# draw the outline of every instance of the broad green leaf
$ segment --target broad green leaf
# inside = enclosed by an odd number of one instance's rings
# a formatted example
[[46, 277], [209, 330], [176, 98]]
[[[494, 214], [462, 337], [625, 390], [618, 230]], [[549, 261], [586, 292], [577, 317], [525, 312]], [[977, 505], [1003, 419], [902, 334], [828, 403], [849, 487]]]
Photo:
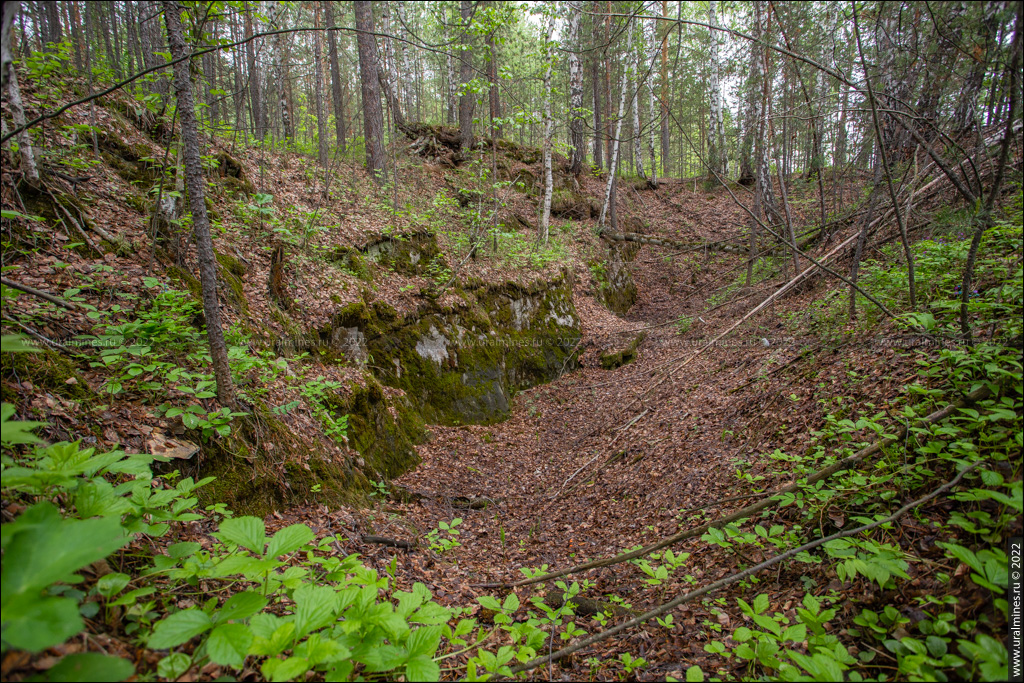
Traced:
[[[84, 627], [76, 601], [62, 597], [42, 597], [21, 595], [17, 599], [4, 604], [2, 625], [3, 633], [2, 638], [5, 648], [11, 647], [37, 653], [59, 644], [80, 632]], [[9, 555], [4, 561], [10, 563]]]
[[206, 643], [207, 651], [212, 661], [224, 665], [239, 669], [243, 667], [245, 658], [254, 639], [252, 631], [247, 625], [232, 623], [225, 623], [216, 627], [211, 633]]
[[266, 554], [267, 558], [274, 558], [291, 553], [314, 539], [315, 535], [306, 525], [296, 524], [279, 530], [270, 540]]
[[168, 548], [168, 556], [174, 559], [183, 559], [191, 556], [201, 549], [201, 544], [194, 542], [181, 542], [169, 545]]
[[439, 666], [433, 659], [426, 655], [415, 655], [409, 659], [406, 665], [406, 680], [413, 681], [438, 681], [440, 677], [440, 670]]
[[423, 626], [411, 632], [406, 643], [406, 646], [411, 656], [422, 655], [432, 657], [436, 652], [439, 646], [441, 637], [441, 626], [437, 625], [433, 626]]
[[62, 520], [58, 511], [51, 503], [43, 502], [28, 509], [11, 527], [5, 540], [1, 595], [5, 610], [8, 603], [18, 595], [36, 594], [45, 587], [60, 581], [70, 581], [73, 573], [86, 565], [106, 557], [130, 541], [121, 528], [120, 519], [108, 518], [84, 520]]
[[309, 662], [303, 658], [295, 657], [291, 657], [285, 660], [282, 660], [274, 658], [266, 660], [260, 669], [266, 679], [273, 682], [289, 681], [297, 678], [303, 675], [309, 668]]
[[250, 516], [243, 516], [223, 520], [216, 536], [222, 540], [245, 547], [259, 555], [263, 554], [265, 542], [265, 525], [261, 519]]
[[113, 596], [118, 594], [128, 585], [130, 578], [127, 574], [119, 573], [112, 573], [103, 576], [97, 582], [97, 591], [103, 596], [108, 599]]
[[213, 625], [210, 617], [197, 608], [191, 608], [173, 614], [156, 624], [153, 632], [148, 641], [149, 648], [156, 650], [169, 649], [182, 644], [210, 629]]
[[109, 681], [122, 681], [134, 675], [135, 671], [133, 664], [129, 660], [97, 653], [90, 652], [70, 655], [64, 658], [53, 667], [46, 672], [46, 680], [54, 682], [78, 682], [87, 683]]
[[175, 680], [182, 676], [192, 665], [192, 658], [184, 653], [176, 652], [165, 657], [158, 663], [157, 670], [158, 676], [164, 679], [171, 680]]
[[301, 637], [330, 623], [335, 619], [338, 607], [338, 599], [336, 591], [332, 587], [324, 586], [305, 585], [295, 591], [293, 597], [296, 604], [295, 613], [295, 620], [296, 636]]
[[242, 620], [260, 612], [268, 603], [268, 599], [254, 592], [247, 591], [234, 594], [225, 603], [213, 616], [213, 622], [217, 624], [234, 620]]

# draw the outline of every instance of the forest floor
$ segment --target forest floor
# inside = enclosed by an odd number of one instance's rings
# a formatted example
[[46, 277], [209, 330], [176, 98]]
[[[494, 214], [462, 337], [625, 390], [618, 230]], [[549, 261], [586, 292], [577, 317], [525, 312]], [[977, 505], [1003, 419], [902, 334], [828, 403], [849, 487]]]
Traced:
[[[616, 316], [594, 300], [585, 284], [577, 285], [576, 302], [584, 333], [581, 369], [517, 395], [512, 418], [493, 426], [429, 427], [433, 438], [419, 448], [422, 464], [396, 481], [398, 490], [370, 510], [332, 510], [316, 505], [286, 511], [275, 524], [305, 523], [321, 534], [338, 536], [346, 552], [358, 552], [382, 573], [397, 559], [397, 584], [405, 589], [419, 580], [445, 605], [472, 607], [473, 616], [489, 616], [475, 599], [495, 592], [481, 584], [522, 580], [521, 569], [561, 569], [658, 541], [684, 528], [733, 511], [792, 479], [767, 456], [778, 449], [798, 454], [809, 450], [825, 413], [836, 399], [884, 405], [918, 376], [912, 360], [866, 338], [824, 344], [804, 332], [803, 312], [829, 289], [821, 280], [765, 309], [728, 338], [699, 353], [702, 346], [781, 286], [780, 273], [745, 288], [742, 257], [718, 254], [675, 254], [668, 248], [643, 245], [631, 267], [640, 297], [625, 317]], [[689, 665], [714, 671], [721, 662], [703, 649], [720, 625], [744, 622], [738, 608], [711, 600], [678, 610], [673, 630], [652, 623], [556, 664], [554, 679], [607, 678], [625, 673], [618, 656], [628, 652], [648, 662], [631, 674], [639, 679], [682, 678]], [[639, 566], [627, 562], [571, 576], [571, 580], [593, 582], [585, 597], [615, 600], [639, 612], [657, 605], [693, 585], [707, 584], [733, 572], [745, 559], [695, 538], [672, 549], [691, 554], [684, 570], [653, 586]], [[743, 214], [726, 192], [694, 192], [690, 183], [670, 181], [629, 204], [650, 226], [647, 234], [671, 238], [737, 239]], [[809, 584], [840, 588], [836, 575], [809, 569], [805, 576], [779, 574], [714, 597], [769, 594], [772, 608], [792, 616]], [[601, 351], [621, 349], [642, 334], [635, 361], [612, 370], [601, 368]], [[432, 547], [425, 534], [460, 519], [457, 538], [440, 529], [438, 537], [459, 542], [452, 548]], [[364, 533], [420, 544], [410, 551], [360, 542]], [[542, 589], [531, 586], [516, 589], [524, 615]], [[590, 633], [601, 629], [600, 620], [581, 618], [576, 624]]]
[[[521, 580], [525, 570], [561, 569], [646, 545], [737, 509], [794, 479], [784, 459], [804, 457], [819, 447], [818, 431], [829, 416], [887, 413], [910, 384], [934, 381], [920, 377], [915, 355], [886, 344], [884, 335], [898, 333], [889, 323], [860, 326], [830, 320], [826, 335], [817, 316], [821, 302], [847, 296], [836, 283], [818, 275], [766, 307], [717, 344], [704, 346], [787, 282], [791, 264], [781, 256], [761, 260], [748, 287], [743, 256], [642, 245], [630, 267], [640, 298], [619, 318], [597, 301], [592, 261], [606, 249], [590, 221], [557, 220], [551, 247], [539, 259], [529, 230], [510, 236], [510, 257], [450, 260], [458, 278], [526, 282], [572, 267], [575, 305], [581, 320], [580, 367], [550, 383], [517, 393], [511, 418], [488, 426], [430, 426], [418, 468], [375, 490], [370, 507], [324, 505], [314, 497], [267, 517], [268, 532], [298, 522], [394, 579], [399, 590], [421, 581], [445, 606], [462, 608], [485, 623], [495, 615], [477, 600], [497, 592], [483, 585]], [[335, 168], [334, 185], [313, 173], [308, 159], [296, 154], [263, 155], [251, 150], [238, 154], [249, 176], [274, 203], [261, 209], [257, 193], [241, 199], [212, 183], [217, 249], [245, 261], [238, 300], [224, 307], [229, 322], [254, 322], [242, 344], [263, 351], [271, 339], [289, 332], [289, 321], [275, 315], [267, 293], [273, 243], [287, 241], [291, 317], [311, 329], [329, 319], [331, 310], [370, 295], [406, 313], [436, 278], [385, 272], [369, 283], [322, 256], [337, 248], [362, 245], [386, 232], [428, 224], [448, 254], [456, 254], [468, 224], [452, 201], [430, 203], [476, 178], [403, 157], [403, 186], [379, 193], [356, 166]], [[559, 661], [538, 676], [562, 680], [593, 678], [682, 679], [691, 665], [734, 679], [748, 664], [705, 652], [708, 641], [748, 620], [735, 601], [766, 594], [770, 610], [792, 618], [806, 593], [829, 596], [839, 613], [829, 629], [843, 630], [860, 607], [914, 609], [907, 594], [858, 585], [859, 595], [826, 563], [793, 566], [745, 581], [676, 610], [674, 624], [647, 623]], [[181, 286], [148, 257], [148, 225], [131, 184], [106, 163], [90, 168], [88, 210], [94, 222], [119, 235], [120, 246], [101, 256], [64, 248], [81, 236], [60, 224], [7, 233], [26, 257], [10, 252], [11, 278], [98, 308], [113, 321], [121, 303], [153, 299], [149, 278], [159, 275], [158, 289]], [[48, 421], [47, 439], [86, 437], [90, 446], [144, 450], [164, 430], [180, 435], [153, 407], [165, 398], [138, 393], [87, 402], [17, 376], [4, 366], [5, 399], [18, 398], [20, 417]], [[683, 242], [743, 240], [747, 216], [723, 187], [707, 192], [692, 181], [668, 180], [656, 191], [619, 188], [623, 221], [646, 234]], [[753, 557], [695, 538], [672, 549], [689, 555], [682, 567], [654, 576], [651, 564], [621, 563], [568, 577], [586, 583], [584, 597], [615, 601], [632, 610], [651, 609], [693, 586], [706, 585], [770, 555], [766, 547]], [[96, 317], [61, 311], [23, 295], [4, 310], [50, 339], [67, 340], [92, 330]], [[354, 451], [324, 437], [312, 415], [299, 410], [281, 418], [309, 451], [355, 460]], [[301, 397], [292, 361], [258, 388], [267, 404], [284, 404]], [[155, 159], [162, 153], [151, 134], [133, 129], [104, 106], [98, 110], [100, 126], [125, 133], [121, 145], [140, 145]], [[790, 190], [796, 224], [814, 224], [815, 186], [795, 179]], [[562, 590], [549, 585], [515, 588], [521, 605], [511, 617], [524, 620], [538, 597], [553, 605]], [[310, 359], [310, 377], [344, 383], [359, 379], [361, 371], [346, 365], [319, 365]], [[152, 546], [204, 537], [213, 527], [210, 519], [182, 527]], [[977, 587], [957, 577], [966, 615], [989, 605]], [[96, 392], [111, 380], [107, 368], [81, 364], [79, 379]], [[899, 526], [904, 546], [929, 537], [923, 523], [910, 519]], [[536, 193], [510, 192], [508, 213], [535, 211]], [[633, 348], [636, 359], [612, 370], [602, 367], [601, 354]], [[847, 522], [838, 508], [815, 521], [824, 534], [842, 528]], [[586, 614], [575, 621], [585, 633], [603, 629], [606, 617]], [[540, 177], [535, 164], [510, 164], [509, 177]], [[919, 594], [935, 583], [913, 564], [910, 578]], [[30, 663], [6, 659], [3, 678], [18, 679]], [[446, 660], [447, 671], [461, 676], [469, 651]], [[405, 550], [362, 540], [366, 534], [412, 544]], [[600, 198], [603, 182], [582, 178], [583, 194]], [[834, 234], [814, 247], [820, 255], [849, 235]], [[507, 644], [509, 633], [495, 628], [487, 649]], [[85, 144], [65, 139], [67, 155], [82, 155]], [[18, 206], [21, 199], [5, 189], [5, 206]], [[129, 653], [133, 646], [108, 642], [111, 651]], [[51, 148], [61, 148], [61, 132], [52, 130]], [[947, 512], [937, 504], [921, 514], [942, 516]], [[195, 273], [195, 262], [186, 252], [183, 267]], [[626, 654], [646, 660], [641, 666], [620, 657]], [[5, 521], [19, 511], [5, 502]]]

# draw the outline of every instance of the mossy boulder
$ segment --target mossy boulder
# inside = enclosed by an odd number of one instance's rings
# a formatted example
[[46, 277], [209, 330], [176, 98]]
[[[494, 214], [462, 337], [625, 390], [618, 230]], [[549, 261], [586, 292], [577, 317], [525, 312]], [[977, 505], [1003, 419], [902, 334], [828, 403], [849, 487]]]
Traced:
[[364, 471], [368, 476], [392, 479], [410, 470], [420, 461], [415, 446], [425, 441], [427, 434], [422, 418], [405, 397], [388, 397], [379, 383], [369, 376], [365, 386], [353, 385], [348, 397], [336, 404], [338, 409], [348, 415], [348, 436], [353, 447], [358, 451], [365, 461]]
[[373, 277], [373, 265], [367, 260], [359, 249], [354, 247], [339, 246], [328, 256], [328, 260], [337, 264], [342, 268], [361, 280], [371, 280]]
[[199, 490], [200, 505], [223, 503], [237, 514], [249, 514], [262, 517], [272, 512], [307, 502], [316, 502], [330, 506], [348, 505], [365, 503], [369, 485], [368, 480], [351, 459], [314, 449], [298, 434], [269, 411], [265, 405], [259, 404], [253, 407], [251, 416], [234, 419], [230, 436], [201, 443], [197, 435], [193, 440], [202, 446], [195, 462], [183, 468], [183, 475], [196, 477], [215, 476], [214, 482]]
[[598, 297], [611, 311], [621, 315], [626, 313], [636, 301], [638, 296], [638, 291], [628, 263], [635, 259], [638, 247], [633, 243], [625, 243], [611, 242], [608, 246], [607, 260], [603, 270], [605, 279], [599, 284]]
[[638, 348], [645, 338], [645, 333], [642, 332], [637, 335], [624, 347], [614, 347], [600, 354], [600, 360], [601, 366], [606, 370], [612, 370], [632, 362], [636, 359]]
[[427, 272], [431, 263], [435, 263], [441, 253], [434, 235], [428, 232], [418, 232], [391, 236], [370, 242], [359, 250], [367, 260], [386, 268], [391, 268], [404, 275], [421, 275]]
[[564, 274], [551, 281], [542, 281], [527, 287], [509, 283], [459, 290], [457, 302], [444, 306], [432, 301], [414, 313], [400, 317], [391, 307], [381, 304], [353, 303], [336, 312], [330, 324], [318, 332], [320, 347], [352, 355], [354, 345], [373, 360], [374, 371], [381, 382], [404, 390], [410, 402], [427, 422], [443, 424], [492, 423], [507, 418], [516, 391], [558, 378], [562, 371], [575, 366], [573, 351], [581, 336], [579, 321], [572, 299], [571, 274]]
[[[37, 388], [71, 400], [82, 400], [91, 398], [95, 395], [79, 372], [77, 366], [69, 359], [49, 349], [43, 348], [37, 353], [3, 353], [2, 371], [3, 378], [23, 382], [27, 381]], [[3, 401], [17, 402], [18, 398], [17, 393], [5, 384], [3, 388]]]

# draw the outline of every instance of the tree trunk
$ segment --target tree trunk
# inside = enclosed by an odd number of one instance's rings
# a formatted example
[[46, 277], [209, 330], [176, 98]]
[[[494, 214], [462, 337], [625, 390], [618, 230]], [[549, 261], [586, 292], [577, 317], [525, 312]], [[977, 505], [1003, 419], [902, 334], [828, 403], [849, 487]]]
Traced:
[[[723, 178], [727, 175], [726, 160], [724, 145], [724, 122], [723, 118], [719, 68], [718, 31], [710, 30], [710, 69], [709, 87], [710, 109], [708, 158], [709, 170], [708, 184], [713, 186], [717, 184], [716, 176]], [[716, 11], [716, 1], [710, 0], [708, 14], [708, 23], [712, 26], [717, 26]]]
[[[174, 64], [175, 84], [185, 167], [185, 173], [200, 270], [204, 313], [218, 399], [223, 406], [236, 408], [238, 404], [232, 379], [223, 335], [217, 289], [217, 270], [205, 200], [206, 181], [203, 171], [188, 59]], [[165, 18], [171, 55], [175, 60], [185, 57], [190, 53], [184, 40], [180, 17], [182, 10], [177, 1], [164, 0]]]
[[[661, 157], [663, 175], [669, 175], [670, 144], [669, 111], [668, 61], [667, 54], [670, 25], [665, 21], [661, 43], [661, 101], [660, 105], [661, 111], [660, 119], [661, 137]], [[668, 13], [668, 0], [662, 0], [662, 17], [667, 19]]]
[[569, 172], [574, 176], [578, 176], [582, 170], [585, 153], [584, 120], [583, 115], [583, 72], [580, 60], [581, 45], [580, 34], [581, 9], [578, 2], [567, 2], [566, 35], [565, 42], [568, 54], [570, 102], [569, 123], [569, 144], [571, 151]]
[[[13, 33], [12, 29], [14, 20], [20, 8], [20, 2], [3, 2], [2, 7], [2, 25], [0, 25], [0, 89], [7, 90], [8, 70], [13, 60], [12, 43]], [[23, 29], [22, 35], [23, 45], [27, 43]]]
[[[489, 83], [489, 112], [492, 125], [492, 138], [496, 139], [502, 136], [502, 124], [494, 122], [501, 117], [500, 95], [498, 84], [498, 55], [494, 35], [497, 29], [495, 17], [491, 19], [493, 27], [487, 34], [485, 40], [488, 51], [487, 75]], [[496, 6], [494, 2], [488, 2], [488, 7], [493, 11]]]
[[656, 35], [657, 28], [656, 19], [648, 19], [644, 26], [646, 37], [645, 43], [650, 51], [650, 66], [647, 86], [648, 92], [649, 129], [648, 134], [648, 152], [650, 163], [650, 171], [649, 186], [656, 189], [658, 184], [657, 158], [656, 153], [659, 127], [655, 124], [659, 117], [655, 101], [654, 74], [658, 71], [655, 67], [659, 52], [659, 47]]
[[554, 47], [553, 36], [555, 25], [555, 10], [551, 7], [548, 19], [545, 41], [546, 59], [544, 77], [544, 120], [543, 161], [544, 190], [543, 205], [539, 227], [539, 239], [542, 243], [547, 244], [549, 235], [549, 228], [553, 188], [552, 169], [552, 147], [553, 127], [552, 104], [553, 97], [552, 84], [552, 75], [554, 56]]
[[[609, 156], [609, 165], [608, 178], [605, 191], [605, 197], [600, 214], [598, 224], [598, 233], [603, 232], [605, 218], [612, 199], [612, 191], [618, 166], [621, 129], [626, 101], [627, 83], [627, 70], [624, 66], [620, 83], [620, 97], [614, 135], [612, 139], [612, 150]], [[616, 227], [613, 222], [613, 228]]]
[[386, 180], [386, 171], [383, 147], [383, 114], [380, 99], [378, 68], [373, 35], [374, 28], [372, 10], [372, 2], [368, 0], [354, 0], [354, 6], [360, 74], [364, 131], [368, 171], [378, 184], [383, 184]]
[[[264, 133], [264, 127], [262, 113], [262, 105], [260, 95], [260, 79], [255, 54], [255, 41], [249, 40], [245, 46], [247, 62], [249, 103], [252, 121], [252, 129], [254, 137], [258, 140], [262, 140]], [[246, 2], [244, 17], [244, 29], [246, 38], [252, 38], [253, 32], [252, 12]]]
[[[313, 31], [314, 68], [314, 94], [318, 143], [318, 162], [322, 168], [326, 168], [329, 162], [329, 155], [326, 120], [324, 108], [323, 85], [324, 80], [321, 35], [321, 31]], [[314, 9], [314, 26], [320, 29], [320, 4], [315, 4]]]
[[469, 85], [473, 77], [473, 64], [470, 40], [470, 24], [473, 13], [473, 0], [460, 0], [460, 13], [462, 21], [460, 40], [462, 48], [459, 54], [459, 75], [461, 92], [459, 98], [459, 106], [458, 110], [460, 137], [460, 148], [463, 153], [468, 152], [473, 146], [473, 114], [476, 98], [475, 94], [468, 91]]
[[593, 23], [591, 67], [594, 104], [594, 166], [602, 170], [604, 166], [603, 159], [603, 137], [602, 106], [600, 70], [599, 66], [601, 61], [598, 55], [598, 47], [601, 43], [600, 22], [598, 15], [599, 0], [594, 0], [591, 18]]
[[[346, 149], [346, 140], [345, 121], [342, 96], [342, 86], [339, 66], [336, 31], [328, 31], [328, 44], [331, 74], [332, 96], [335, 118], [336, 143], [343, 154]], [[326, 22], [328, 26], [335, 26], [333, 11], [333, 1], [327, 0], [324, 4]]]
[[[12, 63], [8, 62], [6, 70], [6, 83], [9, 100], [9, 104], [15, 128], [21, 128], [25, 126], [26, 122], [25, 114], [16, 72]], [[33, 185], [38, 185], [40, 180], [30, 136], [28, 130], [24, 130], [17, 136], [22, 165], [22, 170], [25, 174], [26, 179]]]

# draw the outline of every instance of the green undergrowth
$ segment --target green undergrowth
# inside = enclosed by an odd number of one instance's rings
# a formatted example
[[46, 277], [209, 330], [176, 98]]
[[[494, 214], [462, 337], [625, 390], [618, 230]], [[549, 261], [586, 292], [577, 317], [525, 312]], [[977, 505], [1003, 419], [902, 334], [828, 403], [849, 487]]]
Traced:
[[[948, 337], [959, 337], [960, 290], [973, 230], [970, 216], [963, 213], [946, 213], [939, 217], [932, 238], [912, 243], [918, 306], [916, 312], [910, 309], [908, 272], [901, 244], [893, 243], [883, 246], [875, 258], [864, 261], [857, 284], [878, 300], [892, 313], [905, 315], [929, 332]], [[1018, 189], [1015, 201], [985, 234], [980, 244], [972, 289], [968, 296], [969, 315], [978, 334], [983, 338], [1007, 337], [1006, 323], [1020, 307], [1020, 283], [1024, 275], [1020, 259], [1020, 246], [1023, 239], [1021, 193]], [[849, 294], [837, 289], [813, 303], [803, 312], [790, 314], [790, 328], [805, 326], [819, 336], [834, 339], [872, 329], [885, 320], [884, 314], [861, 294], [856, 294], [858, 314], [855, 326], [849, 327]]]

